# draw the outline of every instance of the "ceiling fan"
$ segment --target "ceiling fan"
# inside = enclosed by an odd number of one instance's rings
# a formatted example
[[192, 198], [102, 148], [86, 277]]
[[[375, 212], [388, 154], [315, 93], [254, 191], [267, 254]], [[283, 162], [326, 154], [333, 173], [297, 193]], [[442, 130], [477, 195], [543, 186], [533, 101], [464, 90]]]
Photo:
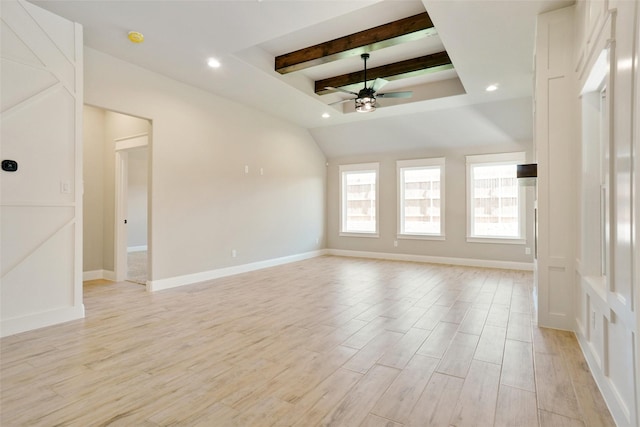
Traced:
[[376, 78], [371, 86], [372, 87], [367, 87], [367, 60], [370, 56], [367, 52], [360, 55], [364, 62], [364, 88], [357, 93], [339, 88], [331, 87], [326, 87], [326, 89], [342, 92], [357, 96], [354, 98], [346, 99], [329, 104], [327, 105], [334, 105], [350, 101], [355, 101], [355, 109], [359, 112], [371, 112], [375, 111], [377, 104], [376, 97], [395, 98], [407, 98], [412, 96], [412, 91], [381, 93], [376, 92], [389, 82], [381, 78]]

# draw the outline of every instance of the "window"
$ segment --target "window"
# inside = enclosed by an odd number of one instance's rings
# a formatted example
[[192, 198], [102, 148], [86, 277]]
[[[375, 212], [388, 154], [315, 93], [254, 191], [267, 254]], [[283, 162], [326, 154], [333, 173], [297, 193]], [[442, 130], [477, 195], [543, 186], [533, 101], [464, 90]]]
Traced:
[[341, 165], [339, 169], [341, 182], [340, 191], [340, 208], [341, 212], [340, 235], [353, 235], [378, 237], [378, 175], [379, 167], [378, 163], [369, 163], [367, 164]]
[[444, 172], [445, 158], [435, 158], [433, 159], [423, 159], [399, 161], [397, 163], [399, 194], [398, 209], [398, 238], [407, 238], [444, 239]]
[[520, 194], [520, 188], [517, 181], [516, 172], [516, 165], [525, 162], [525, 152], [485, 155], [466, 156], [468, 181], [467, 188], [468, 196], [467, 211], [468, 221], [467, 242], [502, 239], [504, 243], [524, 243], [524, 201]]

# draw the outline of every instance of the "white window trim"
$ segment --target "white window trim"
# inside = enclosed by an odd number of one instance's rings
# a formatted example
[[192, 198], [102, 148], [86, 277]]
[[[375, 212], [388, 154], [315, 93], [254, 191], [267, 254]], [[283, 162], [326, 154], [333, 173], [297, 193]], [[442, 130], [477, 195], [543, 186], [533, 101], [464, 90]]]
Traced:
[[471, 207], [473, 206], [472, 197], [472, 181], [471, 166], [478, 164], [492, 165], [517, 164], [522, 164], [526, 162], [526, 152], [513, 152], [509, 153], [490, 154], [476, 155], [466, 155], [466, 172], [467, 178], [466, 182], [467, 204], [466, 212], [467, 220], [467, 234], [466, 241], [470, 243], [489, 243], [512, 244], [526, 244], [526, 193], [522, 186], [518, 186], [518, 195], [519, 205], [518, 209], [519, 217], [519, 237], [498, 237], [476, 236], [472, 233], [473, 226], [472, 222]]
[[[346, 237], [368, 237], [375, 238], [379, 237], [379, 163], [366, 163], [342, 165], [339, 166], [339, 210], [340, 214], [339, 229], [339, 236]], [[375, 208], [376, 212], [375, 231], [369, 232], [343, 231], [346, 220], [346, 212], [344, 208], [345, 200], [343, 174], [346, 172], [356, 172], [358, 171], [374, 171], [376, 175], [375, 186]]]
[[[396, 162], [397, 176], [397, 239], [420, 240], [445, 240], [445, 157], [438, 158], [415, 159], [407, 160], [399, 160]], [[402, 169], [416, 169], [428, 167], [436, 167], [440, 168], [441, 179], [440, 182], [440, 232], [431, 234], [415, 233], [407, 233], [402, 231], [403, 209], [404, 189], [402, 177]]]

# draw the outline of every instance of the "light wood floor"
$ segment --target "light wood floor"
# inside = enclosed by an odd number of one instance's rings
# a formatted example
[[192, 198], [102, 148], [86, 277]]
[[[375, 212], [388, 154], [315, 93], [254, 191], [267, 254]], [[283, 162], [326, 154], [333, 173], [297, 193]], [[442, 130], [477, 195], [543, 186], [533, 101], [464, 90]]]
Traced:
[[574, 334], [538, 328], [532, 318], [531, 273], [396, 262], [324, 257], [153, 294], [132, 283], [88, 282], [85, 286], [86, 319], [1, 339], [1, 426], [105, 425], [122, 426], [290, 426], [338, 425], [345, 426], [610, 426], [614, 424], [578, 347]]

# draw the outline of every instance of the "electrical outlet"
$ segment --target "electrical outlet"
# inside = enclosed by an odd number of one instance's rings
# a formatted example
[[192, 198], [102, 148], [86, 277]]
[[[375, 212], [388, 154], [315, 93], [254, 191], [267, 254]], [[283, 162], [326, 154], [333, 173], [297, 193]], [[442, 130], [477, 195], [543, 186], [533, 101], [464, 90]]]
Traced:
[[530, 255], [531, 253], [531, 248], [529, 247], [525, 247], [525, 253], [526, 255]]
[[398, 241], [396, 240], [394, 240], [394, 247], [398, 247]]
[[232, 253], [232, 257], [236, 258], [235, 257], [237, 256], [237, 252], [234, 248], [231, 252]]

